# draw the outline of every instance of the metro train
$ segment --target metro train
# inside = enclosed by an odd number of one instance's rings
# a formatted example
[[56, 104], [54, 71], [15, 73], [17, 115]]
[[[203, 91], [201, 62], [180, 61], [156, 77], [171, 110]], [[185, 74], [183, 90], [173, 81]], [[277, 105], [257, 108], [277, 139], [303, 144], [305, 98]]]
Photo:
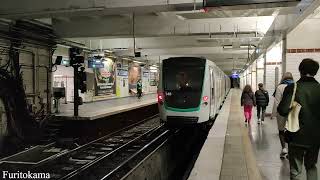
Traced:
[[204, 58], [192, 57], [173, 57], [175, 58], [164, 59], [160, 69], [160, 80], [158, 90], [158, 104], [161, 122], [162, 122], [168, 125], [188, 125], [207, 124], [207, 122], [214, 119], [223, 103], [226, 96], [230, 89], [231, 83], [229, 77], [213, 62]]

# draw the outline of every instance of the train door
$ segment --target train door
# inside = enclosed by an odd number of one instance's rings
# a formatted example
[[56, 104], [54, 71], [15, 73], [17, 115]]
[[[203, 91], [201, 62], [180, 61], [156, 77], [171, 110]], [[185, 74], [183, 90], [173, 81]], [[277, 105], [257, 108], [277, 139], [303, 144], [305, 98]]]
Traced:
[[219, 76], [217, 68], [215, 68], [214, 79], [214, 83], [215, 87], [214, 85], [215, 93], [215, 98], [214, 96], [215, 100], [215, 103], [214, 101], [215, 105], [215, 113], [218, 113], [219, 104], [218, 100], [219, 102], [219, 96], [218, 98], [219, 94], [219, 86], [218, 88], [219, 84]]
[[210, 78], [210, 93], [211, 97], [210, 106], [210, 116], [213, 117], [214, 117], [215, 113], [215, 90], [214, 86], [215, 88], [214, 81], [214, 71], [213, 67], [209, 67], [210, 75], [209, 74]]

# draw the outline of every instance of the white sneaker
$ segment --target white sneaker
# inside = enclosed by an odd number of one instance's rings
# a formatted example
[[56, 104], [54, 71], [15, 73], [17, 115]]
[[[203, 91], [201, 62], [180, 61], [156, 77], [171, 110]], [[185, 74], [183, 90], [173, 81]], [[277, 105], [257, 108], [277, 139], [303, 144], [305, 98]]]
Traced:
[[283, 148], [282, 151], [282, 153], [288, 154], [288, 149], [287, 148]]
[[280, 154], [280, 158], [282, 159], [287, 158], [288, 154], [288, 152], [287, 148], [283, 148]]
[[259, 125], [261, 122], [261, 120], [259, 118], [257, 122]]

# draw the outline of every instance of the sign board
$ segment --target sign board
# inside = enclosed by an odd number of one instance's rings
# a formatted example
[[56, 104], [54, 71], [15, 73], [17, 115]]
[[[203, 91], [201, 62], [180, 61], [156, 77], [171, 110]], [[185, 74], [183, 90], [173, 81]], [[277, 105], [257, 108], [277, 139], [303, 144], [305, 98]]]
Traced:
[[104, 95], [115, 94], [115, 77], [116, 65], [112, 59], [104, 59], [106, 60], [102, 61], [103, 65], [103, 68], [96, 68], [94, 69], [95, 79], [95, 91], [96, 89], [95, 95], [97, 96]]
[[204, 0], [203, 2], [205, 7], [210, 7], [227, 6], [233, 6], [242, 5], [259, 4], [276, 3], [286, 3], [299, 2], [302, 0]]
[[88, 68], [95, 68], [99, 69], [100, 68], [104, 68], [104, 66], [103, 59], [99, 59], [91, 58], [93, 59], [89, 59], [88, 62]]

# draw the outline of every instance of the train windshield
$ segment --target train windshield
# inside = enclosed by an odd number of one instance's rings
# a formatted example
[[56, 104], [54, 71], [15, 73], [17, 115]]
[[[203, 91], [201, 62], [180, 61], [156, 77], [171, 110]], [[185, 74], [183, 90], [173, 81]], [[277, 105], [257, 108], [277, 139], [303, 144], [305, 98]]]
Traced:
[[196, 108], [200, 105], [202, 90], [204, 76], [205, 66], [205, 60], [197, 58], [180, 58], [178, 59], [173, 59], [165, 60], [163, 64], [163, 79], [164, 85], [163, 83], [165, 94], [165, 100], [166, 104], [170, 107], [184, 109], [192, 108]]

